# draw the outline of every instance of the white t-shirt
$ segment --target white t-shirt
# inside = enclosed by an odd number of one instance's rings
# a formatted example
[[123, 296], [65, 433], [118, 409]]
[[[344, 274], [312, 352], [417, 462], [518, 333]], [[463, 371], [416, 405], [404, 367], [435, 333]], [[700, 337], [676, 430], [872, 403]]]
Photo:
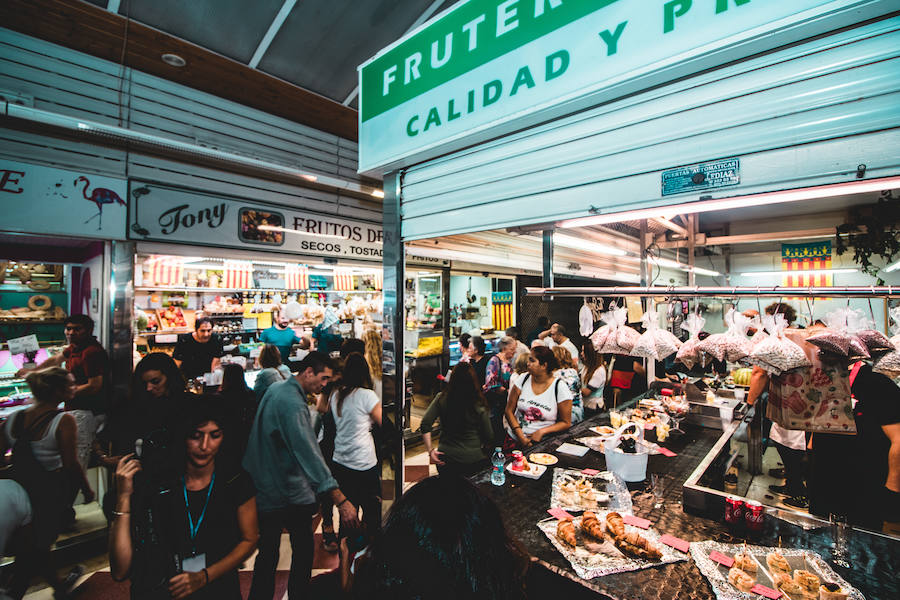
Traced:
[[[535, 394], [532, 387], [532, 377], [528, 377], [527, 381], [519, 382], [521, 392], [517, 403], [516, 416], [524, 434], [529, 435], [539, 430], [557, 423], [558, 404], [573, 399], [572, 394], [565, 382], [556, 377], [554, 377], [547, 389], [540, 395]], [[510, 436], [514, 437], [511, 429], [507, 426]]]
[[350, 469], [361, 471], [370, 469], [378, 463], [371, 428], [373, 424], [370, 414], [380, 401], [374, 391], [363, 388], [357, 388], [344, 399], [341, 408], [341, 416], [338, 416], [338, 391], [334, 392], [330, 399], [330, 407], [336, 423], [336, 433], [333, 460]]
[[528, 374], [527, 370], [526, 372], [522, 373], [517, 373], [513, 372], [510, 377], [509, 387], [510, 391], [513, 387], [521, 388], [521, 384], [524, 379]]
[[805, 432], [800, 430], [788, 430], [773, 422], [769, 436], [771, 440], [791, 449], [806, 451], [806, 439]]
[[599, 406], [603, 404], [604, 389], [606, 381], [607, 375], [605, 367], [601, 366], [595, 370], [590, 379], [585, 385], [596, 390], [588, 396], [582, 398], [584, 406], [591, 409], [595, 409]]
[[579, 363], [579, 352], [573, 342], [568, 338], [561, 344], [557, 344], [552, 338], [548, 336], [544, 341], [545, 345], [551, 349], [558, 345], [562, 346], [564, 348], [569, 351], [576, 365], [580, 364]]

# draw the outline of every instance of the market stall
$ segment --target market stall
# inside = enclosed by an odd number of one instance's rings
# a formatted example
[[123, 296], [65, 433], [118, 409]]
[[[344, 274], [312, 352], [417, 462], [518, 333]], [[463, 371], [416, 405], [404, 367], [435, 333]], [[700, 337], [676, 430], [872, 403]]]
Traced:
[[[389, 300], [403, 282], [405, 248], [429, 248], [455, 259], [453, 243], [467, 235], [471, 245], [511, 238], [531, 240], [531, 253], [523, 241], [506, 259], [540, 273], [547, 303], [555, 302], [554, 279], [562, 270], [592, 272], [594, 278], [661, 289], [643, 300], [615, 290], [572, 292], [611, 311], [621, 334], [594, 340], [600, 330], [591, 322], [584, 334], [600, 352], [620, 357], [631, 372], [608, 385], [629, 391], [614, 402], [640, 393], [631, 383], [670, 375], [665, 359], [709, 333], [717, 373], [706, 373], [705, 359], [680, 403], [701, 422], [723, 428], [692, 437], [696, 424], [682, 422], [681, 454], [697, 453], [690, 468], [671, 470], [678, 487], [708, 458], [718, 466], [720, 435], [733, 434], [742, 415], [738, 393], [719, 391], [744, 377], [741, 352], [729, 353], [722, 337], [750, 341], [735, 325], [735, 314], [764, 311], [763, 303], [729, 294], [727, 289], [783, 286], [782, 298], [809, 326], [845, 302], [828, 289], [900, 283], [894, 279], [900, 158], [896, 151], [898, 82], [893, 51], [900, 25], [887, 3], [813, 0], [780, 4], [671, 2], [649, 11], [643, 2], [625, 1], [576, 9], [574, 5], [537, 3], [535, 9], [485, 11], [483, 3], [460, 3], [361, 66], [360, 169], [385, 177], [385, 353], [402, 342], [400, 308]], [[512, 519], [541, 542], [529, 546], [533, 556], [574, 573], [584, 586], [613, 597], [642, 598], [651, 583], [654, 595], [728, 596], [715, 576], [694, 579], [689, 589], [677, 587], [691, 576], [673, 577], [674, 570], [708, 568], [708, 557], [685, 552], [673, 566], [654, 566], [614, 578], [578, 568], [536, 523], [546, 518], [550, 474], [538, 480], [492, 490], [512, 517], [522, 506], [535, 506], [529, 517]], [[402, 65], [419, 49], [479, 17], [489, 20], [468, 48], [401, 80]], [[760, 543], [777, 546], [776, 530], [827, 560], [828, 532], [801, 533], [782, 521], [783, 509], [758, 507], [749, 486], [746, 498], [767, 517]], [[859, 574], [838, 573], [847, 583], [876, 596], [895, 596], [887, 572], [862, 561]], [[875, 332], [890, 334], [887, 301], [851, 298], [850, 310], [863, 312]], [[689, 541], [720, 540], [725, 526], [699, 522]], [[568, 441], [600, 469], [596, 451], [571, 437], [578, 425], [544, 447]], [[592, 260], [564, 264], [573, 238]], [[722, 288], [717, 297], [697, 298], [689, 290], [700, 284]], [[820, 581], [839, 584], [829, 597], [845, 584], [807, 563]], [[680, 327], [692, 313], [707, 321], [693, 330]], [[890, 554], [897, 548], [872, 535], [872, 545]], [[774, 341], [784, 325], [760, 325]], [[768, 364], [766, 354], [757, 362], [785, 372], [798, 365]], [[649, 533], [655, 554], [672, 557]], [[655, 417], [638, 413], [640, 432]], [[394, 387], [398, 406], [404, 406], [403, 387]], [[663, 520], [659, 533], [680, 534]], [[749, 579], [734, 575], [737, 583], [750, 590]], [[813, 287], [808, 308], [801, 290]], [[638, 537], [627, 543], [649, 550]], [[580, 540], [583, 514], [573, 533]], [[674, 510], [673, 519], [694, 520]], [[651, 329], [677, 338], [664, 340]], [[760, 443], [750, 438], [747, 453]], [[385, 380], [398, 374], [388, 366]]]

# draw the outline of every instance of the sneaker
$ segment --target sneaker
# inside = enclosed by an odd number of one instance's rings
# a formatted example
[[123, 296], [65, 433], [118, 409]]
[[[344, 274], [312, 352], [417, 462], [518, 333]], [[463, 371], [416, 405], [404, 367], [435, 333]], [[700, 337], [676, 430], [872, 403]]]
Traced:
[[54, 590], [54, 600], [62, 600], [70, 597], [71, 593], [75, 588], [77, 581], [85, 574], [85, 566], [78, 564], [71, 568], [63, 580]]
[[785, 479], [785, 472], [784, 468], [776, 468], [774, 469], [769, 469], [768, 475], [776, 479]]
[[809, 504], [808, 500], [806, 496], [793, 496], [795, 497], [790, 497], [782, 501], [785, 505], [795, 509], [806, 510], [809, 508]]
[[789, 497], [792, 495], [787, 492], [787, 485], [775, 485], [773, 484], [768, 486], [768, 489], [775, 494], [781, 497]]

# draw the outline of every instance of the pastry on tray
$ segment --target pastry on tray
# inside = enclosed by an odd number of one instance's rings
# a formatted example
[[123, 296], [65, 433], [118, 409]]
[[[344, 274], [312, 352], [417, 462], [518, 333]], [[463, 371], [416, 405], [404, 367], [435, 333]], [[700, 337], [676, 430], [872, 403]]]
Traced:
[[574, 523], [570, 520], [559, 520], [557, 527], [557, 537], [563, 542], [573, 547], [576, 547], [576, 532]]
[[794, 581], [789, 573], [782, 572], [777, 574], [773, 573], [775, 580], [776, 588], [791, 598], [801, 599], [804, 593], [802, 588]]
[[817, 576], [810, 572], [805, 570], [794, 570], [794, 581], [803, 589], [803, 593], [807, 596], [816, 597], [819, 595], [820, 581]]
[[756, 584], [755, 579], [747, 573], [736, 567], [732, 567], [729, 571], [728, 576], [728, 582], [743, 592], [749, 592], [752, 587]]
[[783, 573], [790, 574], [791, 572], [791, 568], [787, 561], [780, 551], [777, 550], [766, 554], [766, 562], [769, 568], [772, 572], [773, 576]]
[[623, 517], [617, 512], [609, 512], [606, 517], [606, 522], [607, 528], [612, 536], [615, 538], [619, 538], [625, 534], [625, 527]]
[[588, 535], [593, 538], [600, 541], [604, 540], [606, 529], [600, 522], [594, 513], [587, 510], [583, 515], [581, 523], [582, 530]]
[[826, 582], [821, 585], [819, 589], [819, 600], [845, 600], [849, 597], [850, 590], [846, 589], [835, 583]]
[[627, 532], [622, 536], [616, 538], [615, 543], [616, 547], [624, 553], [631, 556], [646, 560], [656, 561], [662, 558], [662, 553], [652, 542], [635, 532]]
[[734, 566], [749, 574], [755, 574], [757, 571], [757, 564], [755, 559], [748, 553], [744, 552], [739, 552], [734, 557]]

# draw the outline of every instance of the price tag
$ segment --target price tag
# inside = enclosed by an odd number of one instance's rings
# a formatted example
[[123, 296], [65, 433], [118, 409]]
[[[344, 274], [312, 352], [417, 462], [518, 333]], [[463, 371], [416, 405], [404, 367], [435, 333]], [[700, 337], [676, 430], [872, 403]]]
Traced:
[[659, 539], [660, 542], [678, 550], [685, 553], [689, 551], [689, 542], [686, 541], [668, 534], [663, 534]]
[[769, 588], [760, 584], [756, 584], [751, 588], [750, 592], [752, 593], [761, 595], [772, 600], [776, 600], [782, 596], [782, 592], [780, 591]]
[[593, 469], [584, 469], [581, 471], [583, 475], [589, 476], [594, 476], [599, 475], [600, 471]]
[[659, 453], [667, 457], [674, 457], [678, 455], [672, 451], [668, 449], [663, 447], [659, 447]]
[[644, 529], [648, 529], [652, 523], [649, 520], [632, 515], [623, 515], [623, 523], [631, 525]]
[[9, 339], [7, 343], [9, 350], [12, 355], [23, 354], [30, 352], [38, 352], [40, 348], [36, 335], [31, 335]]
[[547, 512], [552, 516], [558, 519], [563, 520], [572, 520], [574, 517], [570, 514], [564, 510], [560, 508], [550, 508]]
[[709, 554], [709, 558], [714, 561], [719, 563], [727, 568], [731, 568], [734, 564], [734, 559], [716, 551], [714, 551]]

